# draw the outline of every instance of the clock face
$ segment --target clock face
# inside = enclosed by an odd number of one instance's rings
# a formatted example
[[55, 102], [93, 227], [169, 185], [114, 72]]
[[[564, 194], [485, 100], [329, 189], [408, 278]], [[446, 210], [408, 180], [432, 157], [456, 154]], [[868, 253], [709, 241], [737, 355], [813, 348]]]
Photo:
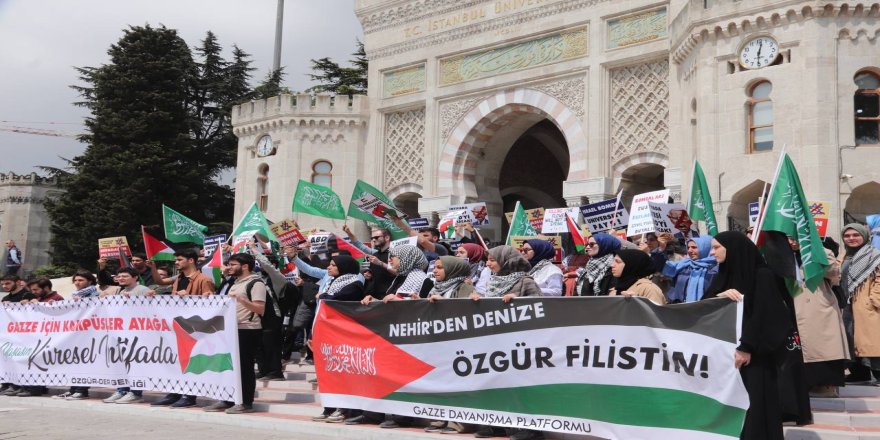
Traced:
[[766, 36], [762, 36], [751, 40], [742, 47], [740, 54], [740, 64], [744, 67], [750, 69], [756, 69], [768, 66], [775, 61], [778, 54], [778, 44], [773, 38]]
[[257, 150], [258, 155], [262, 156], [266, 156], [270, 155], [274, 153], [274, 146], [271, 137], [266, 135], [259, 139], [256, 150]]

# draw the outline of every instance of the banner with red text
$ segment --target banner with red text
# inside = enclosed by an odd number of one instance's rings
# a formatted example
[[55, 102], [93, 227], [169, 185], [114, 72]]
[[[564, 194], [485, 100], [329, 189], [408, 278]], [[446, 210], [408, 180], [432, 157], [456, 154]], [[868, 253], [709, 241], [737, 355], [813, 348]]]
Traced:
[[428, 419], [588, 435], [619, 439], [660, 439], [695, 440], [739, 438], [749, 399], [733, 361], [741, 306], [728, 300], [709, 300], [696, 303], [659, 306], [641, 297], [599, 297], [595, 298], [516, 298], [509, 304], [498, 299], [376, 302], [366, 306], [356, 302], [321, 301], [314, 327], [313, 347], [322, 405], [329, 407], [354, 408]]
[[52, 304], [31, 304], [3, 303], [0, 312], [0, 382], [27, 385], [107, 387], [129, 387], [136, 390], [149, 390], [193, 395], [241, 403], [237, 323], [234, 298], [224, 297], [133, 297], [111, 296], [106, 298], [59, 301]]

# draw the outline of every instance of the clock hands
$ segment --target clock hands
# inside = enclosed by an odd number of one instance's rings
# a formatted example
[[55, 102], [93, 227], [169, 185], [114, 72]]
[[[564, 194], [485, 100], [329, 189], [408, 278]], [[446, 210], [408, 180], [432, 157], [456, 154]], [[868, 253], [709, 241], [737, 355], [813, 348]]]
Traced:
[[763, 40], [759, 40], [759, 46], [756, 57], [757, 66], [760, 67], [761, 61], [760, 57], [763, 46]]

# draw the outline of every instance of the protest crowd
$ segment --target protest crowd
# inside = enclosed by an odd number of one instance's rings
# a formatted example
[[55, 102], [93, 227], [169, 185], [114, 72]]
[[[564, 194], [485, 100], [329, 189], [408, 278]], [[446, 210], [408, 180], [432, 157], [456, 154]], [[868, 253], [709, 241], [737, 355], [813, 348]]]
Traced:
[[[621, 200], [610, 200], [616, 222], [581, 228], [586, 218], [565, 209], [561, 229], [542, 236], [518, 203], [510, 221], [508, 241], [494, 244], [482, 239], [475, 216], [459, 222], [460, 212], [441, 218], [438, 227], [412, 226], [390, 206], [359, 213], [373, 219], [369, 237], [358, 237], [347, 224], [339, 231], [305, 230], [292, 219], [272, 228], [236, 229], [231, 238], [197, 249], [172, 246], [144, 232], [147, 253], [130, 253], [126, 247], [103, 253], [95, 268], [74, 273], [72, 301], [120, 295], [126, 297], [227, 295], [235, 298], [243, 403], [217, 401], [203, 410], [233, 414], [252, 412], [256, 380], [281, 381], [292, 353], [301, 352], [300, 364], [313, 364], [312, 327], [318, 304], [325, 300], [356, 302], [377, 307], [396, 301], [442, 302], [451, 299], [514, 302], [521, 297], [635, 297], [661, 306], [722, 299], [744, 303], [741, 337], [733, 357], [751, 401], [740, 438], [746, 439], [783, 439], [783, 424], [812, 424], [809, 397], [835, 398], [847, 383], [876, 383], [880, 378], [880, 317], [880, 238], [866, 224], [848, 224], [840, 232], [843, 248], [830, 234], [820, 238], [812, 221], [804, 231], [780, 226], [769, 211], [746, 233], [717, 230], [714, 217], [698, 210], [705, 198], [684, 206], [672, 204], [666, 192], [644, 207], [665, 209], [674, 224], [669, 230], [650, 226], [644, 233], [628, 234]], [[312, 419], [317, 422], [378, 425], [383, 428], [420, 425], [430, 433], [471, 433], [478, 438], [506, 436], [514, 440], [543, 439], [541, 431], [473, 425], [444, 420], [422, 420], [368, 410], [327, 407]], [[2, 281], [3, 303], [50, 303], [63, 301], [47, 278], [23, 279], [17, 275], [22, 256], [18, 249], [10, 254]], [[104, 403], [129, 404], [143, 401], [142, 390], [120, 386]], [[197, 406], [196, 395], [169, 394], [149, 405], [182, 408]], [[48, 393], [45, 387], [4, 383], [0, 392], [5, 396], [36, 396]], [[89, 399], [89, 387], [74, 386], [52, 398], [74, 400]], [[638, 211], [634, 205], [626, 215], [633, 221]], [[695, 220], [706, 222], [702, 235]], [[303, 209], [302, 213], [316, 215], [320, 213]]]

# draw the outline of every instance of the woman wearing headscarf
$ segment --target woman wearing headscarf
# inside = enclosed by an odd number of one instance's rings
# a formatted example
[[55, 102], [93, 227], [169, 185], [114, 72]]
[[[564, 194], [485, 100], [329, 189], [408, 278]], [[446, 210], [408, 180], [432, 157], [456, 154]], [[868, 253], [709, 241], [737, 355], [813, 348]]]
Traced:
[[[542, 296], [542, 292], [528, 272], [532, 267], [515, 248], [508, 246], [498, 246], [490, 250], [486, 265], [492, 272], [487, 284], [485, 297], [501, 297], [504, 302], [509, 302], [512, 298], [520, 296]], [[473, 300], [479, 300], [480, 296], [476, 291], [470, 295]]]
[[698, 301], [702, 298], [718, 270], [717, 262], [714, 257], [710, 255], [712, 236], [702, 236], [687, 240], [687, 258], [677, 261], [666, 261], [662, 274], [672, 280], [672, 286], [666, 295], [670, 303], [688, 303]]
[[344, 255], [340, 255], [331, 257], [331, 261], [327, 269], [328, 275], [334, 277], [326, 289], [318, 298], [341, 301], [359, 301], [363, 299], [364, 295], [364, 284], [360, 281], [359, 272], [360, 266], [358, 262], [350, 256]]
[[590, 257], [585, 270], [579, 277], [576, 289], [578, 296], [603, 296], [607, 295], [611, 286], [611, 282], [613, 278], [610, 271], [614, 257], [614, 253], [621, 248], [621, 242], [615, 237], [606, 233], [597, 233], [589, 237], [587, 244], [587, 252]]
[[614, 287], [610, 290], [609, 295], [614, 296], [619, 295], [644, 297], [661, 306], [666, 303], [666, 298], [660, 288], [653, 283], [650, 279], [654, 272], [654, 266], [652, 258], [642, 250], [630, 249], [622, 249], [617, 252], [613, 259], [611, 270], [615, 283]]
[[[816, 290], [804, 292], [794, 298], [797, 325], [802, 345], [802, 355], [804, 363], [804, 372], [806, 385], [812, 397], [839, 397], [838, 387], [845, 384], [846, 359], [849, 359], [848, 344], [839, 306], [833, 287], [840, 283], [840, 266], [832, 251], [825, 247], [826, 257], [829, 263], [823, 281]], [[792, 239], [788, 239], [797, 258], [798, 266], [802, 266], [799, 243]]]
[[739, 370], [749, 397], [750, 404], [740, 438], [746, 440], [783, 439], [782, 416], [776, 366], [785, 356], [786, 346], [794, 328], [793, 303], [782, 280], [767, 266], [754, 243], [741, 233], [729, 231], [720, 233], [713, 239], [711, 255], [715, 257], [719, 265], [719, 270], [703, 298], [723, 297], [736, 301], [744, 301], [740, 344], [734, 352], [734, 364]]
[[[482, 277], [483, 271], [486, 267], [486, 248], [477, 244], [471, 243], [462, 243], [455, 252], [455, 256], [467, 261], [470, 272], [467, 277], [469, 284], [476, 286], [479, 284]], [[483, 282], [483, 286], [490, 279], [486, 278]]]
[[853, 223], [845, 226], [842, 232], [844, 246], [846, 250], [841, 271], [841, 286], [847, 300], [847, 305], [844, 314], [848, 332], [851, 332], [855, 357], [860, 358], [862, 363], [870, 367], [875, 379], [880, 380], [880, 338], [876, 335], [880, 334], [880, 282], [880, 251], [872, 246], [869, 241], [870, 237], [868, 229], [860, 224]]
[[531, 239], [525, 241], [521, 250], [522, 256], [527, 259], [531, 267], [529, 274], [541, 290], [544, 296], [561, 296], [563, 292], [563, 275], [561, 269], [551, 263], [555, 255], [555, 249], [552, 244], [544, 240], [536, 239]]
[[[364, 296], [364, 286], [360, 279], [359, 263], [352, 256], [342, 255], [333, 256], [326, 270], [328, 275], [333, 277], [323, 293], [319, 295], [319, 300], [354, 301], [361, 301]], [[359, 415], [360, 411], [325, 407], [321, 415], [312, 418], [313, 421], [321, 421], [331, 423], [338, 423], [344, 421], [346, 417]]]
[[470, 267], [468, 263], [461, 258], [450, 256], [444, 256], [439, 258], [435, 265], [433, 270], [434, 278], [434, 285], [428, 296], [429, 301], [433, 301], [446, 298], [468, 298], [474, 291], [474, 287], [465, 282], [470, 273]]
[[[415, 246], [409, 245], [401, 245], [392, 249], [389, 254], [389, 264], [396, 271], [396, 275], [381, 301], [387, 302], [394, 300], [420, 298], [426, 298], [433, 286], [433, 282], [428, 278], [425, 271], [428, 266], [428, 262], [423, 252]], [[366, 304], [378, 299], [368, 295], [361, 302]]]

